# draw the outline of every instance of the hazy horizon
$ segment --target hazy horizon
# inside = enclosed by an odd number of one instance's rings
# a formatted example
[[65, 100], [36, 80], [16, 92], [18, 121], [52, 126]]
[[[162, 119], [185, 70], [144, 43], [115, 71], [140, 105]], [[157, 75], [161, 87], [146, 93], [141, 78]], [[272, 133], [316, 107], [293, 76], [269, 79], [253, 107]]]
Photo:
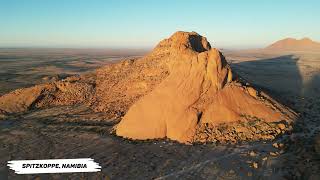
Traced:
[[2, 25], [0, 32], [0, 48], [86, 48], [143, 49], [152, 49], [161, 40], [168, 37], [176, 31], [195, 31], [208, 38], [209, 42], [215, 47], [229, 49], [241, 49], [262, 48], [278, 40], [289, 37], [300, 39], [308, 37], [315, 41], [320, 41], [320, 27], [315, 20], [320, 18], [320, 13], [317, 8], [320, 4], [318, 1], [302, 1], [288, 0], [263, 2], [250, 0], [240, 1], [204, 1], [200, 2], [188, 1], [137, 1], [133, 4], [128, 1], [117, 1], [113, 0], [107, 1], [97, 0], [93, 1], [77, 0], [61, 1], [63, 0], [47, 1], [30, 0], [26, 1], [12, 0], [2, 2], [0, 9], [0, 18]]

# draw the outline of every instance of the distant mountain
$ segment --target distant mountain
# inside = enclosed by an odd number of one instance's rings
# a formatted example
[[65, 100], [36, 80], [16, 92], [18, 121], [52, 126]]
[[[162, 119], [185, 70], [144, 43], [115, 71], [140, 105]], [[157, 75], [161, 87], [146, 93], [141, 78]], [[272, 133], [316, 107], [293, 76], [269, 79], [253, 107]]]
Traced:
[[277, 50], [294, 51], [320, 51], [320, 43], [314, 41], [309, 38], [304, 38], [299, 40], [292, 38], [287, 38], [278, 41], [272, 44], [265, 48], [265, 49], [272, 50]]

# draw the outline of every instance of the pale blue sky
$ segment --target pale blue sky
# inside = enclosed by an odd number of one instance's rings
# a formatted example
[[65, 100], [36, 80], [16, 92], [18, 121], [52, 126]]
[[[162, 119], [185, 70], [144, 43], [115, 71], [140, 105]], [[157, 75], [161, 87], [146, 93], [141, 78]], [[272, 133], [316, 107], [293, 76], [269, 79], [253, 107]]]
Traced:
[[204, 0], [200, 1], [182, 0], [83, 0], [0, 0], [0, 47], [82, 47], [86, 48], [105, 47], [127, 47], [131, 48], [152, 47], [160, 40], [169, 36], [177, 30], [195, 31], [202, 35], [206, 36], [213, 46], [224, 48], [249, 48], [262, 47], [274, 41], [287, 37], [299, 38], [308, 37], [320, 42], [320, 0]]

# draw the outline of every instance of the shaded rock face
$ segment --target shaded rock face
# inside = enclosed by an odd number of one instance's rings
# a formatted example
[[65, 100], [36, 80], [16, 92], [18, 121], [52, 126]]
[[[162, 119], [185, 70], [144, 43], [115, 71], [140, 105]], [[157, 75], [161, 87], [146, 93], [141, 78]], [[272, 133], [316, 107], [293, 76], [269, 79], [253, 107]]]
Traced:
[[196, 132], [197, 126], [204, 123], [212, 123], [216, 124], [244, 120], [246, 116], [252, 116], [270, 122], [290, 119], [293, 115], [285, 108], [268, 97], [258, 96], [254, 88], [244, 86], [234, 77], [230, 67], [221, 53], [216, 49], [212, 49], [206, 39], [195, 33], [178, 32], [168, 39], [161, 41], [152, 53], [165, 52], [169, 54], [167, 64], [169, 68], [169, 75], [149, 93], [132, 105], [116, 129], [116, 134], [124, 137], [136, 139], [150, 139], [167, 137], [171, 139], [186, 143], [191, 142]]

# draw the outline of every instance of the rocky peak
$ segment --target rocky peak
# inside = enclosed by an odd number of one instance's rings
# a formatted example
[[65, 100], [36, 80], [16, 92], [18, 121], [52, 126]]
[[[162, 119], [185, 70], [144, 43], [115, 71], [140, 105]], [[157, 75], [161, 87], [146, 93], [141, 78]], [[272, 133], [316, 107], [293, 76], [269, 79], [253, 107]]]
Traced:
[[195, 32], [189, 32], [179, 31], [175, 33], [174, 33], [170, 38], [162, 40], [156, 47], [153, 52], [167, 52], [174, 51], [189, 50], [200, 53], [211, 49], [211, 45], [210, 44], [205, 37], [203, 37], [197, 33]]

